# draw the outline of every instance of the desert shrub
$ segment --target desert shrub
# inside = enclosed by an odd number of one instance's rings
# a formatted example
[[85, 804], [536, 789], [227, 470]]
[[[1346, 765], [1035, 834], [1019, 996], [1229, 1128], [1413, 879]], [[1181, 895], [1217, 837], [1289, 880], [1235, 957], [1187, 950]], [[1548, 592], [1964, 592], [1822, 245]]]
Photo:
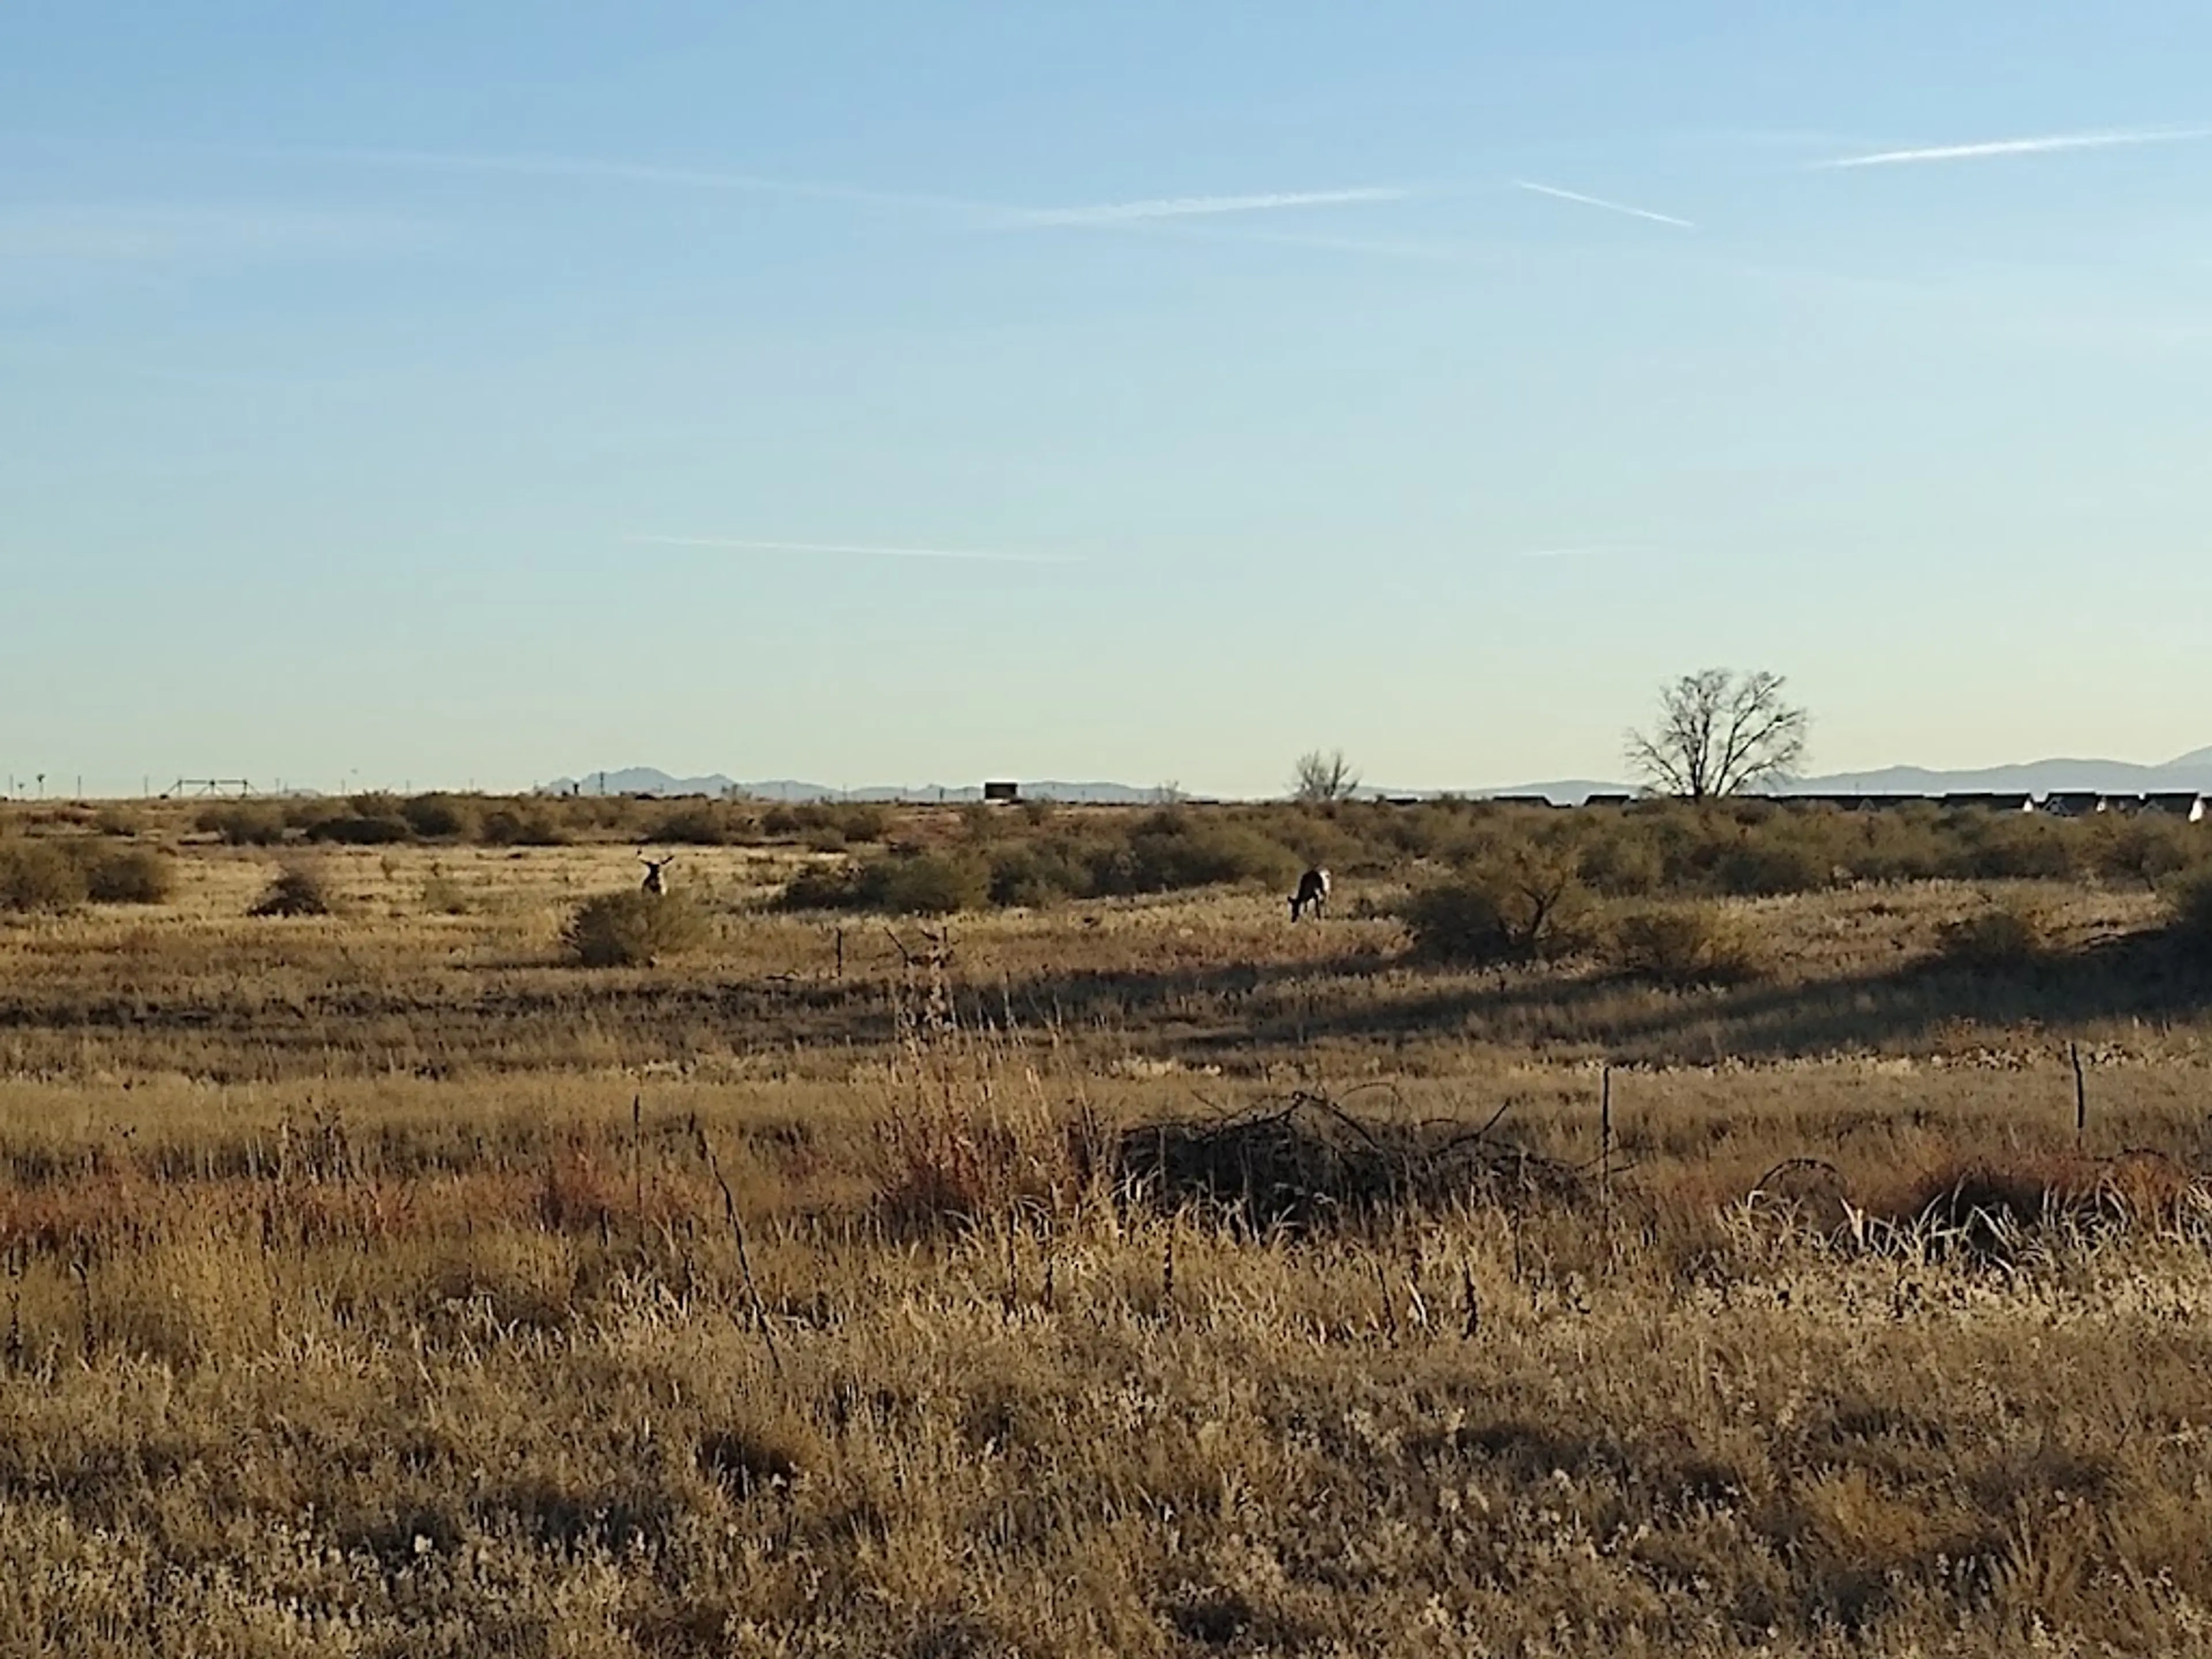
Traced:
[[2111, 880], [2141, 884], [2154, 888], [2164, 880], [2191, 868], [2203, 858], [2198, 835], [2185, 821], [2160, 814], [2146, 814], [2131, 817], [2102, 816], [2094, 826], [2093, 855], [2098, 873]]
[[145, 830], [145, 822], [138, 814], [125, 807], [110, 805], [99, 809], [93, 820], [93, 827], [100, 835], [115, 838], [133, 838]]
[[594, 968], [650, 966], [663, 957], [691, 949], [703, 941], [707, 932], [705, 918], [696, 904], [682, 894], [653, 895], [636, 890], [599, 895], [579, 906], [562, 932], [563, 944], [581, 965]]
[[1302, 865], [1298, 854], [1254, 827], [1170, 808], [1140, 819], [1120, 847], [1109, 846], [1092, 861], [1091, 891], [1102, 895], [1172, 891], [1205, 886], [1251, 881], [1282, 885], [1295, 878]]
[[975, 856], [920, 852], [894, 853], [860, 864], [820, 867], [803, 872], [788, 884], [778, 902], [780, 908], [793, 910], [858, 910], [894, 915], [942, 915], [983, 907], [992, 897], [989, 866]]
[[1085, 857], [1086, 849], [1100, 860], [1111, 856], [1109, 848], [1086, 847], [1069, 838], [1007, 845], [994, 851], [989, 863], [989, 895], [993, 904], [1037, 908], [1065, 898], [1091, 896], [1095, 887], [1092, 860]]
[[335, 904], [320, 872], [305, 866], [292, 866], [281, 872], [248, 913], [256, 917], [285, 917], [317, 916], [331, 914]]
[[388, 814], [345, 815], [320, 819], [307, 829], [307, 836], [310, 842], [351, 845], [386, 845], [411, 841], [414, 833], [406, 819], [395, 810]]
[[1938, 955], [1948, 963], [1980, 972], [1996, 972], [2028, 966], [2047, 957], [2051, 948], [2049, 929], [2039, 913], [2023, 904], [1996, 904], [1968, 917], [1945, 924], [1939, 933]]
[[722, 846], [732, 839], [730, 813], [713, 802], [700, 801], [680, 805], [662, 814], [649, 829], [645, 839], [663, 843], [698, 846]]
[[264, 846], [279, 844], [284, 838], [289, 826], [285, 811], [276, 806], [260, 804], [236, 804], [208, 808], [198, 814], [194, 822], [198, 829], [217, 835], [226, 844]]
[[2174, 886], [2168, 897], [2172, 933], [2196, 961], [2212, 968], [2212, 871], [2204, 871]]
[[940, 915], [982, 907], [989, 896], [987, 868], [975, 860], [943, 854], [924, 854], [908, 857], [889, 857], [864, 866], [864, 889], [868, 900], [866, 908], [896, 915]]
[[171, 861], [153, 848], [143, 847], [116, 849], [94, 848], [82, 860], [86, 895], [94, 902], [119, 904], [159, 904], [169, 898], [174, 884]]
[[2077, 827], [2061, 820], [2026, 813], [1978, 811], [1954, 815], [1950, 826], [1954, 842], [1944, 861], [1942, 873], [1966, 880], [2069, 879], [2080, 873], [2082, 841]]
[[12, 838], [0, 841], [0, 909], [23, 912], [62, 910], [81, 902], [88, 896], [84, 873], [79, 862], [60, 847], [50, 842]]
[[1565, 954], [1585, 942], [1589, 897], [1571, 857], [1559, 849], [1523, 847], [1482, 860], [1458, 877], [1418, 890], [1407, 902], [1404, 917], [1418, 953], [1432, 960], [1475, 965]]
[[1711, 903], [1691, 902], [1643, 907], [1623, 913], [1613, 920], [1607, 941], [1609, 962], [1617, 970], [1662, 984], [1680, 987], [1739, 982], [1759, 976], [1768, 964], [1755, 936], [1741, 919]]
[[475, 804], [447, 793], [428, 793], [412, 797], [398, 804], [398, 813], [415, 835], [431, 839], [459, 839], [470, 836], [476, 830]]
[[478, 835], [486, 844], [498, 846], [556, 846], [568, 844], [568, 836], [549, 811], [539, 805], [520, 809], [502, 806], [484, 815]]
[[1599, 893], [1618, 897], [1641, 897], [1659, 890], [1666, 881], [1666, 862], [1657, 842], [1637, 823], [1623, 817], [1584, 836], [1579, 849], [1578, 865], [1581, 878]]
[[1811, 891], [1831, 884], [1835, 866], [1815, 838], [1794, 831], [1797, 826], [1787, 826], [1765, 833], [1747, 836], [1721, 850], [1711, 866], [1712, 887], [1719, 892], [1735, 896], [1766, 896]]
[[423, 883], [422, 902], [425, 911], [434, 915], [459, 915], [467, 914], [471, 908], [467, 895], [460, 883], [442, 871], [434, 869]]
[[805, 831], [802, 842], [809, 850], [825, 854], [844, 851], [848, 844], [848, 839], [843, 831], [832, 824], [825, 824]]

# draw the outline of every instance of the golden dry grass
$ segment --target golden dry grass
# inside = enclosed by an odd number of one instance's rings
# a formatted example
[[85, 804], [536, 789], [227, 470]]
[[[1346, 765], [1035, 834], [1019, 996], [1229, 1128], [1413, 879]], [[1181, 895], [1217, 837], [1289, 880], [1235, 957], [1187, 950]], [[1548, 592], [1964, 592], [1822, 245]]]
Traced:
[[[1988, 903], [1981, 890], [1939, 884], [1739, 904], [1773, 960], [1756, 983], [1670, 990], [1582, 965], [1468, 975], [1419, 969], [1359, 881], [1328, 924], [1289, 928], [1273, 895], [1222, 893], [957, 919], [932, 940], [913, 924], [835, 923], [762, 908], [800, 849], [695, 848], [678, 866], [714, 936], [684, 961], [591, 974], [559, 960], [559, 927], [577, 899], [636, 881], [628, 848], [352, 849], [320, 855], [343, 902], [331, 919], [249, 919], [278, 855], [189, 844], [167, 905], [0, 926], [0, 1650], [236, 1654], [2154, 1652], [2212, 1646], [2212, 1222], [2197, 1174], [2212, 1157], [2205, 994], [2150, 952], [2147, 896], [2040, 888], [2055, 957], [2018, 974], [1967, 975], [1941, 958], [1942, 928]], [[1285, 1229], [1118, 1178], [1112, 1148], [1133, 1126], [1254, 1108], [1302, 1090], [1387, 1124], [1473, 1124], [1560, 1180]], [[2067, 1042], [2082, 1043], [2091, 1119], [2077, 1147]], [[1601, 1147], [1596, 1102], [1611, 1060], [1613, 1137]]]

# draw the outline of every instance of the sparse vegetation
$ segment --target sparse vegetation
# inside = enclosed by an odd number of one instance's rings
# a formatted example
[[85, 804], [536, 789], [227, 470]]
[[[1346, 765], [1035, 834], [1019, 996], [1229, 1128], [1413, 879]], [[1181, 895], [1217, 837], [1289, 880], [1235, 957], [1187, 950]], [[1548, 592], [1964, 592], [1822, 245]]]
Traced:
[[1572, 856], [1561, 847], [1528, 843], [1487, 854], [1461, 876], [1416, 891], [1407, 905], [1406, 923], [1418, 951], [1434, 961], [1469, 965], [1525, 961], [1564, 954], [1586, 944], [1590, 902]]
[[88, 895], [82, 864], [55, 842], [26, 837], [0, 838], [0, 908], [21, 913], [64, 910], [83, 902]]
[[1607, 940], [1609, 963], [1620, 971], [1668, 986], [1686, 987], [1735, 984], [1759, 977], [1769, 965], [1769, 957], [1753, 930], [1741, 918], [1711, 902], [1689, 902], [1662, 905], [1645, 905], [1625, 910], [1612, 920]]
[[592, 968], [644, 967], [697, 947], [707, 935], [705, 918], [696, 903], [681, 892], [659, 895], [633, 890], [596, 896], [579, 907], [563, 931], [563, 942], [580, 964]]
[[[1839, 814], [1743, 801], [1574, 814], [1438, 804], [891, 816], [896, 854], [702, 848], [663, 907], [712, 891], [717, 924], [651, 975], [577, 974], [545, 950], [585, 895], [631, 882], [651, 803], [605, 824], [549, 813], [574, 844], [487, 853], [402, 842], [316, 853], [331, 890], [364, 894], [338, 921], [288, 928], [246, 920], [267, 862], [201, 840], [175, 856], [173, 902], [155, 920], [89, 910], [0, 928], [0, 1624], [64, 1651], [715, 1651], [1963, 1653], [2191, 1651], [2212, 1600], [2212, 1524], [2191, 1427], [2212, 1419], [2198, 1310], [2212, 1301], [2212, 1211], [2200, 1085], [2212, 979], [2175, 969], [2178, 940], [2212, 938], [2212, 902], [2187, 878], [1954, 881], [1990, 847], [1963, 813]], [[1570, 925], [1510, 974], [1407, 950], [1401, 895], [1470, 887], [1505, 913], [1536, 887]], [[791, 876], [927, 860], [960, 871], [974, 913], [950, 932], [768, 908]], [[1946, 924], [1979, 907], [2032, 910], [2060, 941], [2033, 974], [1945, 972]], [[1854, 876], [1730, 900], [1732, 849], [1778, 843]], [[1322, 927], [1289, 927], [1273, 871], [1323, 855], [1348, 901]], [[58, 817], [0, 841], [85, 862], [118, 847]], [[1748, 985], [1709, 965], [1735, 927], [1771, 959]], [[153, 805], [141, 845], [174, 846], [193, 809]], [[2089, 1115], [2077, 1146], [2067, 1042], [2079, 1042]], [[425, 915], [444, 881], [467, 887], [466, 914]], [[1610, 1060], [1613, 1139], [1601, 1159], [1596, 1103]], [[2051, 844], [2087, 850], [2099, 827], [2062, 825]]]
[[83, 860], [86, 896], [94, 903], [160, 905], [170, 897], [174, 884], [170, 859], [150, 847], [137, 847], [119, 849], [95, 849]]
[[1940, 954], [1947, 962], [1979, 972], [2001, 972], [2027, 968], [2045, 960], [2053, 948], [2049, 928], [2039, 910], [2018, 902], [1990, 905], [1966, 918], [1945, 924], [1940, 934]]
[[287, 867], [273, 881], [249, 912], [252, 916], [268, 918], [319, 916], [331, 915], [336, 907], [325, 878], [319, 871], [303, 865]]

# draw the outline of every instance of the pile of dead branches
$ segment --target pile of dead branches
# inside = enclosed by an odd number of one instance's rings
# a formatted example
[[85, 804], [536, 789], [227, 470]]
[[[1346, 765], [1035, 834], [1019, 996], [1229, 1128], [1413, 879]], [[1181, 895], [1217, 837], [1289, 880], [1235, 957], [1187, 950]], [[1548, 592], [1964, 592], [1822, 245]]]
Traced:
[[1477, 1128], [1455, 1119], [1407, 1121], [1357, 1115], [1326, 1096], [1303, 1091], [1241, 1112], [1147, 1124], [1124, 1132], [1116, 1147], [1117, 1170], [1124, 1188], [1167, 1208], [1194, 1206], [1237, 1220], [1258, 1233], [1279, 1228], [1310, 1230], [1414, 1208], [1440, 1208], [1460, 1203], [1576, 1202], [1593, 1190], [1589, 1170], [1528, 1152], [1498, 1133], [1505, 1108]]

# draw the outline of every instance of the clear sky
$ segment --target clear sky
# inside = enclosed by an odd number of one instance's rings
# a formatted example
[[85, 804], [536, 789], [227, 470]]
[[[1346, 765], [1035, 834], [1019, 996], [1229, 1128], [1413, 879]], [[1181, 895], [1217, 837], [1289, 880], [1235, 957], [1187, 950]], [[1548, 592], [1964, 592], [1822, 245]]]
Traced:
[[1813, 769], [1988, 763], [2069, 752], [2154, 761], [2212, 742], [2212, 9], [2196, 3], [532, 3], [15, 0], [0, 31], [0, 770], [134, 789], [143, 774], [501, 786], [626, 763], [848, 784], [1056, 775], [1255, 793], [1281, 788], [1300, 750], [1341, 744], [1375, 782], [1442, 787], [1620, 773], [1620, 738], [1664, 677], [1713, 663], [1779, 670], [1814, 712]]

